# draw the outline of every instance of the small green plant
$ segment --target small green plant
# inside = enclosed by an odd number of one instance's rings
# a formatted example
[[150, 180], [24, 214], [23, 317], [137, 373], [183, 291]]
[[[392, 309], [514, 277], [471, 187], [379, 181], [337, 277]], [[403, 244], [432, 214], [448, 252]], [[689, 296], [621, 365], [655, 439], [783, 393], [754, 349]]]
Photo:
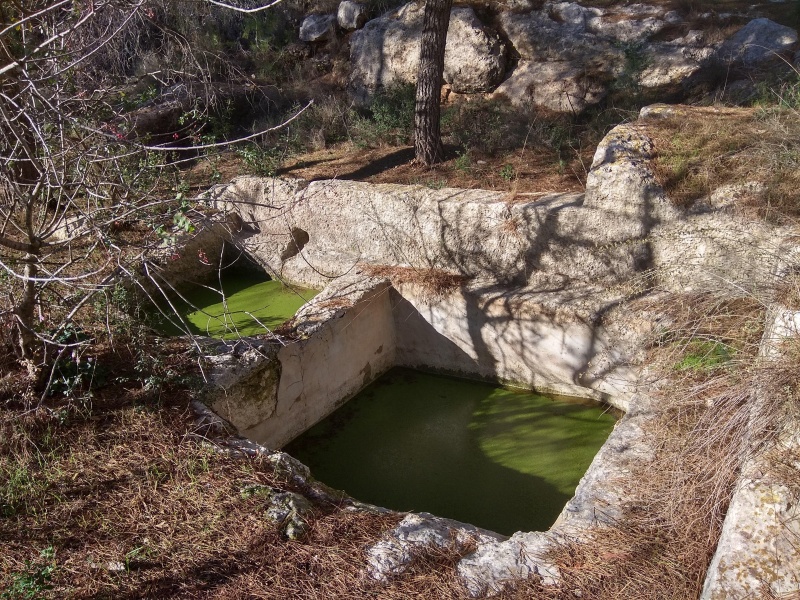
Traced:
[[457, 157], [454, 162], [454, 168], [458, 171], [464, 172], [468, 172], [471, 168], [471, 161], [468, 150], [463, 152], [459, 152]]
[[388, 132], [395, 129], [403, 129], [408, 128], [413, 114], [415, 102], [415, 90], [413, 86], [407, 85], [399, 85], [390, 87], [382, 93], [377, 95], [370, 107], [373, 119], [380, 130]]
[[768, 78], [764, 81], [759, 82], [756, 87], [757, 92], [751, 103], [760, 109], [759, 115], [762, 119], [773, 116], [777, 110], [784, 110], [797, 111], [800, 107], [800, 72], [793, 69], [789, 76], [777, 78]]
[[10, 517], [17, 513], [24, 505], [27, 497], [38, 494], [42, 487], [42, 482], [36, 478], [32, 471], [24, 464], [13, 464], [6, 467], [0, 465], [0, 476], [3, 480], [0, 490], [0, 516]]
[[65, 397], [71, 396], [85, 384], [92, 380], [96, 364], [93, 358], [85, 356], [83, 344], [89, 341], [89, 336], [79, 327], [72, 323], [68, 323], [61, 331], [54, 336], [54, 341], [59, 344], [63, 344], [61, 352], [53, 367], [52, 376], [48, 390], [50, 396], [59, 394]]
[[652, 59], [644, 52], [644, 45], [640, 42], [619, 43], [619, 49], [623, 51], [624, 61], [622, 71], [613, 83], [612, 88], [618, 101], [623, 105], [637, 104], [641, 101], [642, 87], [640, 83], [641, 75], [650, 64]]
[[156, 551], [148, 545], [146, 538], [141, 545], [135, 547], [124, 555], [124, 567], [126, 572], [129, 572], [137, 567], [140, 561], [150, 559], [156, 555]]
[[444, 178], [439, 178], [433, 177], [423, 178], [419, 177], [413, 179], [412, 182], [414, 185], [418, 185], [426, 187], [430, 189], [438, 190], [443, 188], [447, 186], [447, 180]]
[[43, 593], [53, 588], [50, 582], [56, 569], [55, 556], [55, 551], [51, 545], [39, 552], [39, 561], [35, 564], [26, 560], [24, 571], [11, 574], [11, 584], [0, 595], [0, 600], [36, 600], [42, 597]]
[[516, 173], [513, 165], [509, 164], [505, 164], [500, 171], [500, 177], [504, 180], [508, 182], [512, 181], [516, 177]]
[[275, 175], [282, 161], [280, 152], [277, 148], [271, 147], [263, 147], [254, 143], [252, 143], [237, 150], [238, 155], [242, 158], [245, 164], [252, 173], [256, 175], [271, 177]]
[[184, 196], [182, 192], [179, 192], [176, 197], [176, 200], [180, 201], [180, 206], [173, 217], [173, 223], [176, 229], [188, 233], [194, 232], [195, 228], [192, 222], [186, 214], [191, 207], [190, 203]]
[[220, 182], [222, 178], [222, 174], [218, 166], [218, 156], [216, 156], [209, 161], [211, 170], [210, 174], [210, 178], [213, 183], [216, 184]]
[[269, 498], [276, 492], [273, 488], [269, 486], [257, 484], [248, 484], [241, 489], [240, 494], [241, 498], [245, 500], [255, 497]]
[[456, 104], [443, 109], [441, 123], [443, 133], [456, 144], [470, 151], [475, 151], [491, 155], [522, 144], [524, 139], [520, 135], [519, 116], [513, 108], [503, 103], [485, 100], [480, 100], [473, 102]]
[[675, 365], [675, 369], [679, 371], [684, 371], [705, 372], [712, 371], [722, 366], [733, 358], [735, 351], [732, 347], [722, 342], [715, 340], [704, 340], [693, 340], [686, 344], [683, 357]]
[[129, 94], [124, 91], [119, 91], [119, 96], [122, 106], [125, 111], [131, 111], [141, 107], [150, 101], [158, 97], [159, 91], [157, 87], [153, 85], [149, 86], [143, 91], [137, 94]]
[[395, 85], [375, 95], [369, 107], [369, 114], [365, 116], [356, 116], [351, 130], [354, 141], [363, 146], [377, 145], [383, 143], [387, 143], [395, 145], [407, 143], [411, 133], [415, 100], [415, 88], [410, 85]]

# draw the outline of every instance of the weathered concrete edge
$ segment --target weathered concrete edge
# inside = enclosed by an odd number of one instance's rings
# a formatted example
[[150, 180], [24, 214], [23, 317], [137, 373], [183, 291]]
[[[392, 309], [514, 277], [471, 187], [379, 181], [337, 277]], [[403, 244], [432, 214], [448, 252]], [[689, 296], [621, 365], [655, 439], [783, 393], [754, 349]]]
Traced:
[[[349, 277], [341, 279], [301, 308], [293, 322], [296, 339], [287, 342], [277, 336], [266, 342], [244, 339], [236, 346], [219, 345], [220, 352], [205, 356], [209, 369], [209, 383], [203, 400], [220, 416], [234, 425], [241, 435], [279, 448], [335, 410], [394, 364], [395, 340], [388, 302], [388, 282], [380, 278]], [[370, 328], [360, 325], [369, 322]]]

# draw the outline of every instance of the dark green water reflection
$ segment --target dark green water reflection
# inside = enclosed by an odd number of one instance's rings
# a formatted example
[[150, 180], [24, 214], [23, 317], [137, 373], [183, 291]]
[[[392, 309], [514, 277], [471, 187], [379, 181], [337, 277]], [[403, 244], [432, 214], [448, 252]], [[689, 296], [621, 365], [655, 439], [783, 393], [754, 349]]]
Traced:
[[596, 406], [577, 401], [569, 402], [521, 391], [499, 388], [489, 384], [424, 373], [405, 369], [393, 369], [333, 414], [287, 446], [286, 451], [310, 466], [315, 477], [331, 486], [341, 489], [360, 500], [402, 511], [425, 511], [477, 525], [500, 533], [547, 529], [554, 521], [615, 424], [615, 419]]
[[[314, 290], [286, 286], [279, 281], [271, 280], [264, 276], [236, 272], [223, 275], [221, 287], [225, 294], [221, 293], [219, 281], [209, 283], [204, 286], [194, 284], [182, 294], [189, 303], [178, 300], [176, 306], [193, 333], [219, 338], [256, 335], [266, 333], [264, 328], [273, 329], [292, 317], [301, 306], [317, 294]], [[165, 329], [167, 333], [179, 333], [168, 325]]]

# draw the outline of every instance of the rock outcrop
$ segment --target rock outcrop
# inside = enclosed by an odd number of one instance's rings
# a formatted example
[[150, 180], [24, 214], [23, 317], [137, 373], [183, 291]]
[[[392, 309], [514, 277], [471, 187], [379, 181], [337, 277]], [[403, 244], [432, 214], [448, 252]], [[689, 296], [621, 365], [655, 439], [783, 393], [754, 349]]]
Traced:
[[365, 6], [352, 0], [343, 0], [339, 5], [337, 12], [337, 20], [339, 27], [346, 31], [351, 31], [359, 29], [363, 27], [367, 20], [368, 12]]
[[299, 35], [300, 40], [306, 42], [319, 42], [328, 41], [334, 38], [336, 33], [335, 27], [337, 22], [337, 15], [309, 15], [303, 21], [300, 28]]
[[[386, 15], [368, 22], [364, 28], [352, 35], [351, 42], [351, 72], [349, 86], [355, 98], [363, 102], [374, 92], [394, 85], [415, 83], [418, 69], [423, 13], [423, 5], [410, 3]], [[506, 49], [498, 35], [480, 22], [471, 7], [457, 7], [452, 10], [445, 54], [444, 78], [454, 91], [468, 93], [491, 91], [500, 82], [505, 73], [506, 59]]]
[[[704, 69], [713, 69], [716, 61], [754, 66], [796, 46], [797, 32], [764, 18], [756, 18], [721, 45], [699, 30], [687, 31], [680, 13], [656, 5], [636, 4], [604, 8], [586, 7], [574, 2], [546, 2], [543, 7], [506, 6], [496, 18], [497, 33], [480, 22], [470, 7], [453, 8], [448, 35], [444, 79], [456, 93], [494, 92], [520, 107], [535, 106], [558, 112], [578, 114], [601, 101], [612, 91], [625, 94], [645, 92], [667, 94], [678, 99], [686, 97]], [[350, 91], [358, 101], [364, 103], [373, 92], [397, 83], [415, 83], [422, 23], [422, 5], [411, 3], [370, 22], [351, 41], [351, 64]], [[507, 62], [506, 54], [515, 58]]]
[[676, 88], [699, 70], [704, 62], [713, 54], [713, 46], [704, 43], [702, 35], [696, 32], [667, 41], [653, 42], [648, 40], [669, 26], [679, 23], [682, 19], [675, 11], [665, 12], [658, 7], [640, 4], [606, 9], [584, 7], [576, 3], [560, 2], [522, 14], [507, 12], [500, 15], [501, 28], [519, 55], [519, 63], [496, 92], [520, 106], [531, 104], [559, 112], [579, 113], [602, 100], [614, 86], [653, 88]]
[[739, 62], [747, 66], [756, 66], [761, 63], [774, 59], [783, 52], [790, 50], [798, 42], [798, 35], [796, 31], [765, 18], [759, 18], [751, 21], [722, 44], [718, 52], [719, 59], [726, 63]]

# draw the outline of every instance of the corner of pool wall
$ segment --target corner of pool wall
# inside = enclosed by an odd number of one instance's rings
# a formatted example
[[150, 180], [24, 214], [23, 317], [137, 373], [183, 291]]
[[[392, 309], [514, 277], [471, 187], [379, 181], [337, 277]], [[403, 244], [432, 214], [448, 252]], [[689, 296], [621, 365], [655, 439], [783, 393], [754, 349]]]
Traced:
[[[237, 428], [240, 434], [272, 448], [282, 447], [348, 401], [371, 382], [394, 366], [432, 370], [548, 393], [591, 399], [625, 409], [602, 385], [591, 387], [581, 384], [576, 376], [587, 362], [586, 345], [603, 337], [595, 329], [579, 323], [555, 323], [541, 316], [535, 318], [510, 312], [497, 316], [475, 309], [482, 302], [478, 295], [460, 288], [450, 291], [432, 303], [423, 290], [412, 285], [392, 286], [387, 279], [354, 274], [336, 279], [326, 289], [298, 311], [293, 324], [301, 339], [279, 346], [268, 356], [248, 365], [238, 364], [236, 378], [218, 378], [210, 399], [212, 408]], [[249, 405], [243, 407], [242, 394], [237, 388], [248, 389]], [[577, 356], [571, 352], [576, 348], [582, 351]]]
[[[253, 357], [250, 363], [233, 366], [238, 371], [233, 379], [220, 373], [212, 373], [213, 386], [209, 396], [211, 408], [237, 428], [240, 434], [270, 448], [280, 448], [338, 408], [359, 391], [394, 365], [396, 346], [394, 323], [389, 305], [388, 284], [385, 280], [368, 280], [356, 278], [343, 278], [328, 287], [297, 312], [295, 327], [301, 338], [279, 346], [266, 356]], [[262, 412], [256, 416], [253, 410], [242, 411], [242, 402], [233, 402], [231, 398], [240, 398], [243, 387], [249, 391], [251, 405]], [[275, 378], [268, 373], [278, 373]]]

